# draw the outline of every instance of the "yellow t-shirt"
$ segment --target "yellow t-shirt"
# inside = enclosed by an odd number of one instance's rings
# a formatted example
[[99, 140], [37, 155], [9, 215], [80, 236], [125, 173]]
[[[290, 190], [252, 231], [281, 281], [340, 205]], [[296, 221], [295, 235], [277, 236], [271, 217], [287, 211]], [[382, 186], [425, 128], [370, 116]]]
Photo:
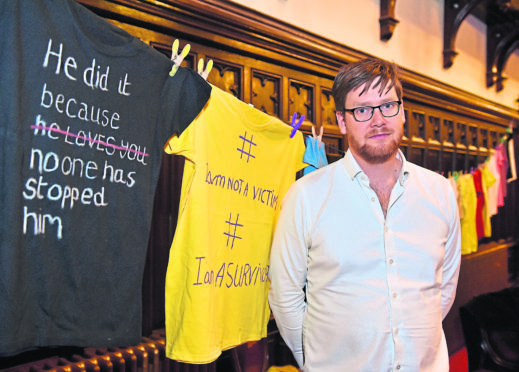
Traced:
[[167, 356], [172, 359], [192, 363], [208, 363], [215, 360], [224, 350], [249, 341], [261, 339], [266, 336], [266, 327], [270, 314], [267, 298], [270, 247], [275, 223], [284, 194], [295, 179], [296, 172], [303, 168], [304, 142], [300, 132], [290, 139], [291, 127], [278, 120], [246, 104], [214, 86], [210, 98], [203, 111], [180, 136], [171, 138], [164, 149], [169, 153], [182, 155], [186, 158], [178, 222], [170, 253], [166, 279], [166, 328]]
[[461, 242], [462, 254], [469, 254], [477, 251], [478, 245], [476, 226], [476, 220], [477, 198], [472, 174], [465, 174], [458, 177], [457, 182], [460, 196], [463, 219], [461, 217]]

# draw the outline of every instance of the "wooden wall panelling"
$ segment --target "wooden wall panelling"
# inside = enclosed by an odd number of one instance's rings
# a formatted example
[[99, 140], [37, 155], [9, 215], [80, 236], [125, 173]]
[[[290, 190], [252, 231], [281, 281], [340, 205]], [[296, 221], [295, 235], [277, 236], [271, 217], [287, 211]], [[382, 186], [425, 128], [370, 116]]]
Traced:
[[213, 60], [213, 68], [208, 77], [207, 81], [227, 92], [239, 99], [244, 100], [245, 93], [244, 92], [244, 66], [239, 64], [233, 63], [228, 60], [224, 60], [211, 56], [207, 56], [207, 60]]
[[440, 133], [441, 127], [440, 123], [441, 121], [440, 117], [433, 114], [428, 114], [426, 124], [426, 137], [428, 144], [433, 145], [441, 145], [441, 137]]
[[405, 120], [403, 128], [403, 137], [402, 139], [401, 150], [406, 158], [408, 158], [409, 142], [409, 116], [410, 114], [408, 109], [407, 108], [407, 104], [406, 106], [405, 102], [403, 107], [404, 111]]
[[442, 165], [444, 174], [447, 175], [451, 172], [455, 170], [455, 155], [454, 132], [454, 121], [447, 118], [441, 118], [442, 125], [441, 129], [442, 154]]
[[442, 123], [443, 123], [442, 134], [442, 142], [444, 146], [449, 147], [453, 147], [455, 142], [454, 131], [454, 122], [452, 119], [448, 118], [443, 118]]
[[315, 85], [293, 79], [289, 79], [289, 94], [288, 101], [289, 105], [288, 110], [290, 117], [294, 113], [299, 113], [298, 117], [305, 115], [307, 121], [313, 124], [315, 123]]
[[283, 103], [281, 90], [282, 84], [282, 76], [259, 70], [253, 68], [251, 71], [251, 103], [258, 109], [272, 116], [282, 119], [282, 107]]
[[348, 147], [346, 136], [341, 134], [338, 127], [335, 111], [335, 105], [333, 97], [331, 93], [332, 82], [330, 79], [325, 81], [321, 82], [319, 91], [318, 92], [319, 95], [317, 111], [318, 116], [315, 131], [318, 134], [322, 126], [323, 129], [323, 135], [322, 140], [326, 147], [327, 158], [329, 163], [340, 159], [344, 154]]
[[409, 112], [408, 119], [409, 137], [407, 153], [407, 159], [411, 162], [424, 166], [426, 158], [425, 155], [426, 144], [425, 137], [425, 113], [414, 107], [408, 106]]
[[441, 155], [442, 151], [440, 139], [440, 118], [436, 116], [427, 114], [426, 119], [426, 139], [427, 143], [426, 158], [426, 163], [428, 168], [439, 172], [443, 172], [442, 157]]
[[470, 124], [467, 124], [467, 129], [466, 133], [467, 137], [468, 153], [468, 159], [467, 170], [472, 171], [477, 168], [479, 156], [478, 152], [477, 143], [477, 128]]
[[485, 159], [488, 154], [489, 150], [488, 143], [488, 129], [482, 127], [478, 128], [477, 126], [477, 130], [479, 131], [478, 136], [479, 140], [478, 142], [479, 152], [485, 157]]
[[324, 128], [324, 129], [328, 128], [328, 129], [332, 128], [336, 129], [337, 125], [337, 119], [335, 113], [335, 105], [333, 97], [331, 92], [331, 88], [321, 86], [320, 92], [319, 96], [320, 96], [319, 104], [321, 114], [321, 118], [319, 121]]
[[405, 104], [406, 123], [404, 125], [404, 134], [402, 148], [409, 160], [433, 170], [441, 172], [445, 175], [453, 171], [469, 171], [471, 167], [475, 168], [485, 161], [506, 131], [506, 127], [498, 126], [493, 123], [442, 110], [434, 107], [429, 107], [412, 101]]
[[478, 135], [478, 127], [473, 124], [475, 123], [470, 123], [468, 126], [468, 136], [469, 150], [476, 152], [478, 151], [478, 144], [479, 140]]
[[467, 148], [468, 150], [467, 141], [467, 124], [462, 122], [456, 121], [455, 126], [455, 136], [456, 152], [455, 169], [458, 171], [462, 171], [467, 170], [467, 166], [468, 162], [467, 157]]
[[495, 149], [497, 145], [499, 140], [498, 139], [498, 133], [495, 131], [491, 131], [490, 134], [490, 139], [491, 149]]

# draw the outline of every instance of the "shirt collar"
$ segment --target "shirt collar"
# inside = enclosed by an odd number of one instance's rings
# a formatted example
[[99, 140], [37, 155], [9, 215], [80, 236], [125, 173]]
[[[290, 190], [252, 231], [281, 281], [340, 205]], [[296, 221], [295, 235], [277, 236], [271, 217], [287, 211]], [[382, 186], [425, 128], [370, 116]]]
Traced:
[[[352, 154], [350, 150], [348, 149], [343, 159], [343, 164], [346, 171], [350, 178], [353, 179], [361, 173], [364, 173]], [[402, 162], [402, 166], [401, 173], [397, 181], [403, 186], [409, 175], [409, 164], [401, 150], [399, 148], [397, 155], [397, 159]]]
[[346, 171], [349, 176], [352, 180], [360, 173], [364, 173], [353, 156], [350, 150], [348, 149], [343, 159], [343, 163]]
[[402, 162], [402, 166], [400, 175], [398, 179], [399, 183], [403, 186], [405, 182], [408, 178], [410, 173], [409, 164], [406, 159], [404, 155], [400, 149], [398, 149], [397, 158]]

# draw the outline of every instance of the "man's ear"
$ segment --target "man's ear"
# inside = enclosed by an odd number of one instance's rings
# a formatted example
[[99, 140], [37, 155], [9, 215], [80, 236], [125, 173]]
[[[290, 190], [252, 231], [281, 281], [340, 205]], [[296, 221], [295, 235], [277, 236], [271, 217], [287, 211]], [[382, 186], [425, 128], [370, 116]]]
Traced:
[[346, 134], [347, 134], [345, 122], [345, 116], [343, 112], [337, 111], [336, 112], [336, 117], [339, 128], [341, 133], [345, 135]]

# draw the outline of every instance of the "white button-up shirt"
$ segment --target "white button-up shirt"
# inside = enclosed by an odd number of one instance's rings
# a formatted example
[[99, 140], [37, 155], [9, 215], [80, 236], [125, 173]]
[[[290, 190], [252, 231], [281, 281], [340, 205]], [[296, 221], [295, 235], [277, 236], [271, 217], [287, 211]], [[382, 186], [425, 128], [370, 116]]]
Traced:
[[370, 186], [368, 178], [348, 151], [343, 159], [309, 174], [296, 182], [285, 197], [272, 246], [270, 273], [271, 285], [269, 301], [281, 334], [304, 371], [370, 371], [425, 371], [448, 372], [448, 354], [442, 323], [454, 300], [460, 264], [460, 229], [457, 205], [451, 185], [445, 178], [436, 173], [407, 162], [401, 152], [402, 170], [391, 194], [386, 218], [375, 192]]

